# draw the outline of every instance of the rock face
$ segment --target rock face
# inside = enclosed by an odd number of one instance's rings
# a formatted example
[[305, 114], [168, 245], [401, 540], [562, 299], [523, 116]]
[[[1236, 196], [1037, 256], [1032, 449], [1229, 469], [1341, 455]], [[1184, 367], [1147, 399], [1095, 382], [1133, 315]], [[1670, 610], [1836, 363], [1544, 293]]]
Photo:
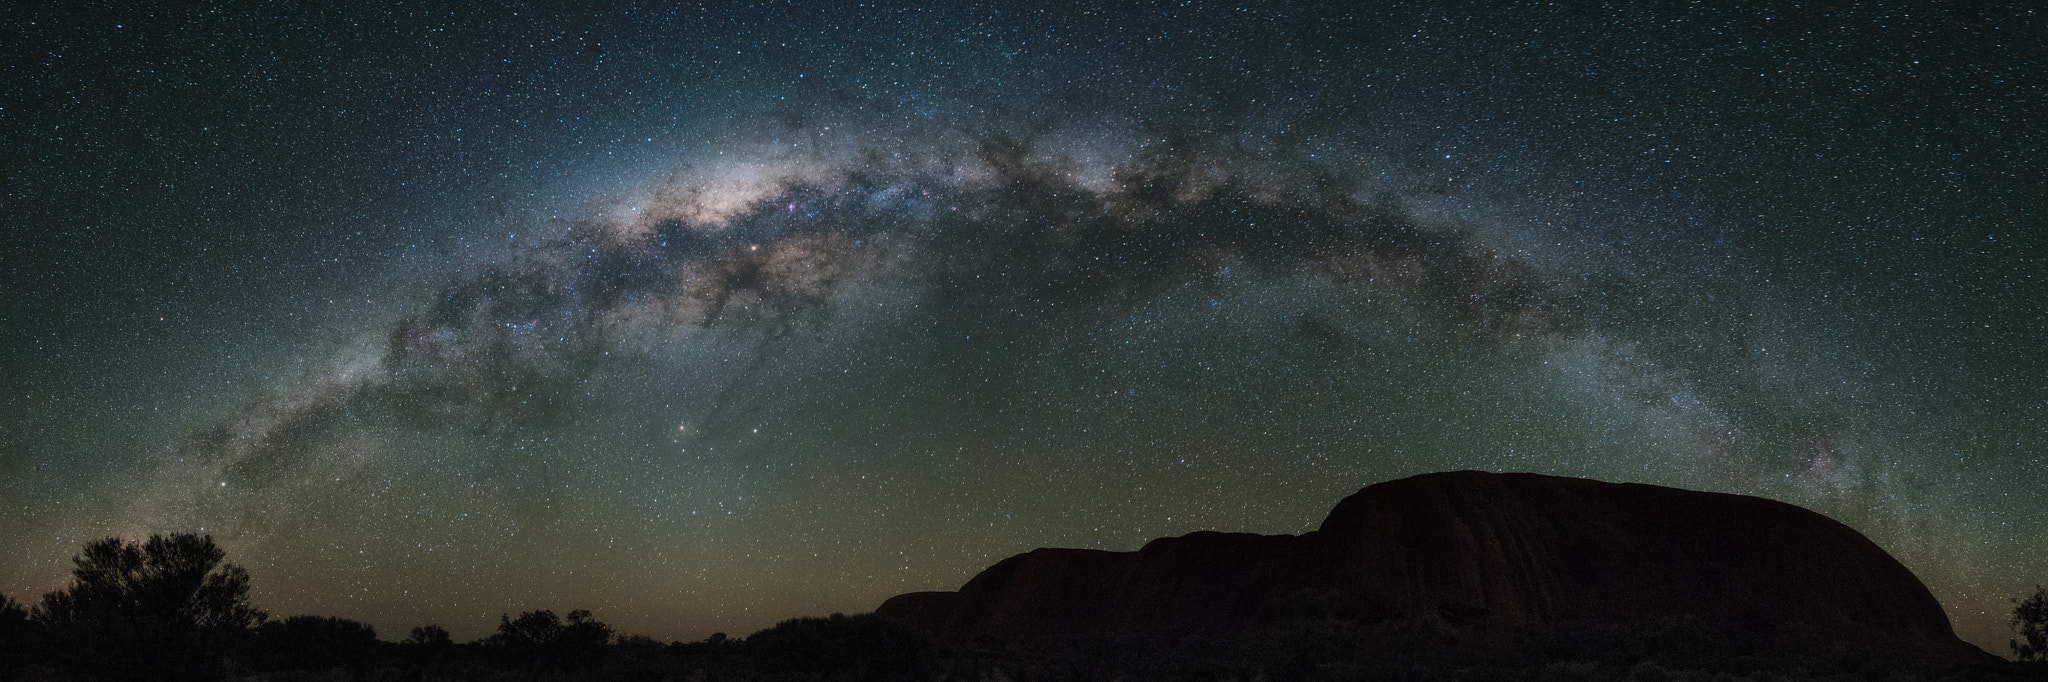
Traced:
[[1009, 558], [987, 569], [956, 592], [916, 592], [889, 599], [877, 612], [947, 640], [1039, 644], [1091, 636], [1158, 638], [1231, 637], [1261, 629], [1282, 630], [1310, 621], [1347, 623], [1367, 638], [1422, 631], [1455, 646], [1485, 649], [1509, 646], [1533, 627], [1588, 624], [1625, 627], [1681, 621], [1706, 635], [1749, 650], [1808, 651], [1847, 641], [1956, 662], [1983, 661], [1988, 655], [1955, 637], [1944, 610], [1914, 574], [1852, 528], [1809, 510], [1763, 498], [1538, 475], [1465, 471], [1423, 475], [1369, 486], [1338, 504], [1318, 530], [1297, 537], [1204, 532], [1153, 541], [1135, 553], [1045, 548]]

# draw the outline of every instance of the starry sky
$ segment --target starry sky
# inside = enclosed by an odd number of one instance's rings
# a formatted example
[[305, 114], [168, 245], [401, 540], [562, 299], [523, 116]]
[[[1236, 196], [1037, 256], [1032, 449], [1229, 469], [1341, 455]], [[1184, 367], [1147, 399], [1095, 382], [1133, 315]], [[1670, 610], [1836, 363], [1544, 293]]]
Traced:
[[1857, 527], [1923, 577], [1969, 641], [2005, 654], [2007, 601], [2048, 576], [2048, 268], [2041, 241], [2048, 147], [2048, 17], [2024, 2], [1830, 9], [1781, 3], [1108, 3], [552, 4], [378, 3], [374, 8], [227, 1], [203, 7], [34, 3], [0, 21], [0, 593], [26, 601], [62, 585], [81, 545], [107, 535], [206, 531], [251, 571], [260, 607], [364, 620], [390, 640], [431, 622], [465, 639], [487, 635], [501, 613], [586, 608], [619, 629], [672, 640], [745, 633], [794, 616], [867, 611], [897, 592], [953, 588], [998, 558], [1044, 545], [1132, 550], [1150, 538], [1204, 529], [1298, 534], [1362, 485], [1442, 469], [1526, 471], [1760, 495], [1810, 507]]

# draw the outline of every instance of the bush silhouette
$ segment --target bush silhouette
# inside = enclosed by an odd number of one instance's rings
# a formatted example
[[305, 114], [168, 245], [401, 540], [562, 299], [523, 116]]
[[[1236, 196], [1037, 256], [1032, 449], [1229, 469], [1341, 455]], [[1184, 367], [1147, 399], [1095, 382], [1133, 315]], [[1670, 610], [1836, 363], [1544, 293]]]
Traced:
[[237, 565], [221, 563], [226, 554], [207, 535], [153, 535], [144, 543], [129, 543], [112, 537], [88, 544], [82, 554], [75, 557], [72, 583], [64, 590], [45, 594], [31, 617], [41, 627], [57, 657], [106, 678], [178, 678], [211, 676], [218, 654], [245, 638], [268, 615], [249, 604], [249, 574]]
[[2014, 599], [2016, 605], [2011, 618], [2011, 625], [2020, 637], [2009, 641], [2015, 657], [2024, 661], [2048, 661], [2048, 590], [2037, 585], [2033, 594], [2023, 600]]
[[29, 612], [23, 605], [11, 598], [0, 595], [0, 673], [4, 673], [5, 665], [21, 660], [37, 649], [36, 630], [29, 618]]
[[364, 666], [374, 661], [380, 644], [372, 626], [343, 618], [309, 615], [303, 615], [265, 623], [257, 630], [256, 641], [261, 652], [263, 667], [276, 670], [323, 670]]
[[28, 613], [26, 607], [11, 598], [0, 594], [0, 628], [24, 627], [28, 626]]
[[611, 628], [603, 622], [594, 619], [590, 611], [580, 609], [569, 612], [558, 640], [559, 644], [566, 649], [574, 651], [586, 651], [602, 647], [609, 643], [613, 634]]
[[590, 611], [580, 609], [569, 612], [566, 622], [549, 610], [524, 612], [516, 620], [502, 615], [498, 632], [485, 640], [489, 644], [502, 647], [510, 653], [535, 661], [560, 660], [581, 657], [599, 653], [610, 640], [612, 634], [609, 626], [593, 618]]
[[431, 649], [443, 649], [454, 645], [452, 637], [448, 631], [437, 625], [428, 625], [413, 628], [409, 635], [401, 644]]

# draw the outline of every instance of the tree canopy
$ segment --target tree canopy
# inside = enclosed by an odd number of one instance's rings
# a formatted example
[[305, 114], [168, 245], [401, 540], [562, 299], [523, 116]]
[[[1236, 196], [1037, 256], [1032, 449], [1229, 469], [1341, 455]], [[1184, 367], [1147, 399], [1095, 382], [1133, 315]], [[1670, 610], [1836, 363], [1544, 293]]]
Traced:
[[545, 657], [578, 656], [599, 649], [609, 643], [612, 635], [611, 628], [603, 622], [595, 620], [590, 611], [578, 609], [568, 613], [566, 622], [549, 610], [524, 612], [517, 619], [502, 615], [498, 631], [485, 641], [523, 655]]
[[99, 627], [128, 624], [171, 635], [221, 628], [251, 629], [267, 617], [248, 601], [249, 575], [242, 567], [222, 563], [226, 553], [208, 536], [185, 534], [153, 535], [144, 543], [127, 543], [113, 537], [88, 544], [82, 554], [74, 558], [73, 582], [67, 589], [45, 594], [35, 614], [45, 625]]
[[2033, 594], [2023, 600], [2014, 600], [2016, 605], [2010, 623], [2020, 637], [2009, 641], [2015, 657], [2024, 661], [2048, 661], [2048, 589], [2037, 585]]
[[185, 668], [206, 666], [207, 652], [219, 648], [226, 639], [245, 634], [268, 617], [249, 602], [249, 573], [237, 565], [222, 563], [226, 553], [207, 536], [184, 533], [152, 536], [145, 542], [127, 542], [111, 537], [88, 544], [74, 560], [73, 576], [68, 588], [45, 594], [31, 616], [51, 642], [78, 655], [80, 665], [99, 669], [110, 676], [121, 676], [148, 668], [169, 668], [152, 673], [184, 677]]

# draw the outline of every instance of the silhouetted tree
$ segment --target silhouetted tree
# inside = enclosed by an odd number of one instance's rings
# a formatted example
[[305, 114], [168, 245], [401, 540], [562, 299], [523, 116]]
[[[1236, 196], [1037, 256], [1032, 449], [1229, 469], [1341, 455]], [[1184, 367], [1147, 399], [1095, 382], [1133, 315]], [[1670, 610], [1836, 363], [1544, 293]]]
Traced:
[[2037, 585], [2035, 592], [2024, 600], [2014, 599], [2016, 605], [2011, 618], [2011, 625], [2021, 637], [2008, 641], [2014, 654], [2021, 661], [2048, 661], [2048, 590]]
[[535, 651], [551, 645], [559, 638], [562, 625], [560, 619], [550, 610], [523, 612], [516, 620], [502, 614], [497, 633], [487, 638], [486, 643], [505, 647], [515, 651]]
[[0, 628], [16, 624], [26, 625], [28, 621], [28, 612], [24, 606], [10, 597], [0, 594]]
[[608, 624], [595, 620], [590, 611], [578, 609], [570, 612], [567, 616], [567, 622], [561, 635], [560, 642], [566, 648], [574, 650], [589, 650], [605, 646], [612, 638], [612, 631]]
[[53, 648], [68, 652], [70, 665], [102, 678], [148, 677], [161, 679], [211, 676], [220, 652], [268, 617], [248, 602], [249, 574], [237, 565], [221, 563], [226, 554], [207, 535], [153, 535], [144, 543], [126, 543], [114, 537], [87, 544], [84, 553], [74, 558], [73, 580], [67, 589], [46, 594], [31, 616], [44, 629]]
[[621, 635], [617, 637], [616, 644], [620, 649], [636, 654], [646, 654], [660, 651], [665, 645], [661, 642], [649, 636], [638, 634], [632, 635]]
[[26, 663], [29, 655], [37, 649], [36, 632], [28, 611], [23, 605], [11, 598], [0, 595], [0, 677], [6, 676], [7, 669]]
[[256, 642], [262, 655], [259, 665], [274, 670], [323, 670], [367, 666], [375, 661], [380, 643], [372, 626], [343, 618], [309, 615], [302, 615], [265, 623], [257, 630]]
[[566, 623], [550, 610], [525, 612], [515, 619], [502, 615], [498, 632], [486, 639], [487, 643], [503, 647], [509, 652], [535, 660], [573, 658], [597, 653], [609, 642], [612, 633], [608, 625], [594, 619], [590, 611], [581, 609], [569, 612]]
[[427, 625], [413, 628], [405, 639], [399, 642], [398, 651], [408, 661], [415, 665], [425, 666], [446, 663], [454, 656], [457, 646], [448, 631], [437, 625]]
[[437, 625], [428, 625], [413, 628], [407, 638], [401, 642], [403, 644], [431, 648], [445, 648], [453, 645], [452, 637], [449, 632]]

